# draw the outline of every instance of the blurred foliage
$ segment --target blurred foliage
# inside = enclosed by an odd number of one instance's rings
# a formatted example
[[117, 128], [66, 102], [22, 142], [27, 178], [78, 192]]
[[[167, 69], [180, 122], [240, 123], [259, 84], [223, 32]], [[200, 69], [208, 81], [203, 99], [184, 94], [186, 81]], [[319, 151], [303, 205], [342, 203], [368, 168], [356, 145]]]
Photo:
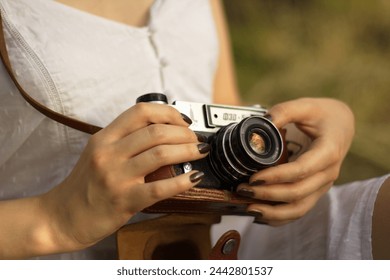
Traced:
[[321, 96], [337, 98], [347, 103], [355, 113], [357, 131], [355, 139], [343, 167], [339, 182], [363, 179], [374, 176], [378, 176], [390, 171], [390, 14], [390, 0], [277, 0], [243, 0], [239, 1], [225, 0], [224, 3], [230, 31], [239, 85], [244, 101], [248, 103], [260, 103], [267, 106], [290, 99], [307, 96], [317, 97]]

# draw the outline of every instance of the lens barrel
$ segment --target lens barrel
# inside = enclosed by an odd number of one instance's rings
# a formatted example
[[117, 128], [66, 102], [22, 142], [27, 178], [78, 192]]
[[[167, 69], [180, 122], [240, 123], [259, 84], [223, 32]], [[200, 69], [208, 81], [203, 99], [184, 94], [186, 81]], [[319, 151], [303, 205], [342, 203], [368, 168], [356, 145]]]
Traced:
[[221, 180], [227, 184], [237, 184], [248, 178], [254, 173], [265, 168], [276, 164], [282, 155], [283, 149], [283, 140], [278, 130], [269, 119], [259, 116], [251, 116], [238, 123], [233, 123], [221, 128], [215, 135], [211, 141], [211, 151], [209, 156], [209, 160], [214, 172]]

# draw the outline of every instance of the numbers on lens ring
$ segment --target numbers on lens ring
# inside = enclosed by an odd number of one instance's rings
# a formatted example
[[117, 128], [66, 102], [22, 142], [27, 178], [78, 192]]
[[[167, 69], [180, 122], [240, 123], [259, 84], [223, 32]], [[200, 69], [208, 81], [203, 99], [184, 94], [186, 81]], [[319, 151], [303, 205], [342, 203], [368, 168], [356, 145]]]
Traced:
[[210, 275], [234, 275], [238, 276], [239, 275], [247, 275], [249, 276], [254, 275], [252, 276], [261, 275], [270, 275], [272, 271], [273, 267], [210, 267]]

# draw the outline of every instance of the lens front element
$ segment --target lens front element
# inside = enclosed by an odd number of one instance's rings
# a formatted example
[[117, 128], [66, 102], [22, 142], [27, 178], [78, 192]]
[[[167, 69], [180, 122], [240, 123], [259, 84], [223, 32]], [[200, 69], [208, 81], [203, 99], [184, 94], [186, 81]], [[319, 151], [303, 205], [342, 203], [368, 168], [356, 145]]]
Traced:
[[254, 152], [260, 155], [265, 153], [266, 151], [266, 142], [261, 132], [255, 130], [250, 132], [248, 141], [250, 146]]

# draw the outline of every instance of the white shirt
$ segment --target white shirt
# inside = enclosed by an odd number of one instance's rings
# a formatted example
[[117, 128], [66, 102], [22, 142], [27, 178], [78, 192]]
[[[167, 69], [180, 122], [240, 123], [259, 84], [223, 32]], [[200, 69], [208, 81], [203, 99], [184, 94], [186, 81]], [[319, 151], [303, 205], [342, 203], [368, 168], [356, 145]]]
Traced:
[[[115, 117], [134, 104], [135, 100], [139, 95], [150, 92], [164, 92], [170, 100], [182, 100], [210, 103], [218, 53], [218, 42], [208, 0], [155, 0], [150, 12], [150, 20], [147, 26], [140, 28], [132, 27], [102, 18], [71, 8], [50, 0], [0, 0], [0, 5], [10, 58], [18, 79], [27, 92], [47, 106], [63, 114], [103, 127], [112, 121]], [[227, 229], [238, 229], [242, 235], [242, 243], [239, 255], [243, 259], [371, 259], [371, 221], [376, 195], [385, 177], [332, 188], [304, 218], [282, 227], [275, 228], [252, 224], [252, 219], [243, 217], [224, 217], [223, 222], [213, 227], [212, 234], [214, 241]], [[0, 66], [0, 199], [10, 199], [43, 193], [62, 181], [73, 167], [85, 145], [89, 135], [70, 129], [44, 117], [23, 100], [2, 65]], [[51, 258], [115, 258], [115, 244], [113, 239], [108, 239], [95, 246], [84, 251], [58, 255]]]

